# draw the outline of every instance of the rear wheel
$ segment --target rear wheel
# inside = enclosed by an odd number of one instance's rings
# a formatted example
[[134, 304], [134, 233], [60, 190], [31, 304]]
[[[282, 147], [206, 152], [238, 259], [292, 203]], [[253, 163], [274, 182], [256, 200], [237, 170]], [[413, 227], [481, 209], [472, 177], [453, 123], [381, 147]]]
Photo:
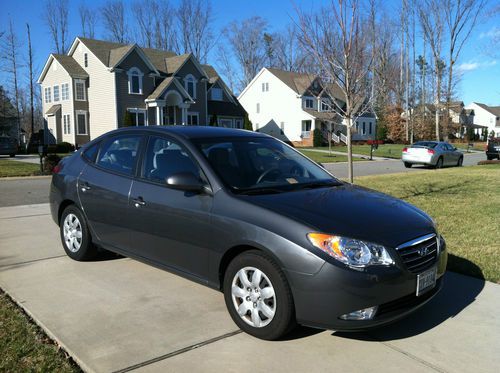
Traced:
[[226, 306], [234, 322], [245, 332], [256, 337], [267, 340], [274, 340], [280, 338], [292, 329], [295, 324], [293, 303], [291, 291], [283, 272], [275, 262], [259, 251], [248, 251], [236, 257], [229, 265], [225, 273], [223, 287]]
[[10, 154], [9, 157], [14, 158], [16, 155], [17, 154]]
[[440, 157], [437, 162], [435, 166], [436, 169], [441, 169], [443, 166], [443, 159], [444, 158]]
[[93, 245], [87, 223], [85, 218], [81, 211], [74, 205], [69, 205], [62, 213], [60, 221], [60, 233], [63, 246], [66, 253], [69, 257], [75, 260], [80, 261], [88, 260], [94, 257], [97, 253], [97, 248]]
[[457, 167], [461, 167], [463, 164], [463, 157], [460, 157], [457, 163]]
[[407, 168], [411, 168], [412, 166], [412, 164], [408, 162], [404, 162], [404, 166]]

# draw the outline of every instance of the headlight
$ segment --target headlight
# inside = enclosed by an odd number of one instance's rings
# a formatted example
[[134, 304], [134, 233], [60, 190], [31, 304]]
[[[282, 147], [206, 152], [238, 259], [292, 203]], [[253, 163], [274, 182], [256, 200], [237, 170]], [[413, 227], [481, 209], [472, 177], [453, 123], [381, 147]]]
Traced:
[[392, 265], [394, 262], [386, 248], [383, 246], [372, 243], [354, 239], [343, 237], [318, 233], [309, 233], [307, 236], [310, 242], [316, 247], [320, 249], [332, 257], [347, 265], [354, 267], [364, 267], [372, 265]]

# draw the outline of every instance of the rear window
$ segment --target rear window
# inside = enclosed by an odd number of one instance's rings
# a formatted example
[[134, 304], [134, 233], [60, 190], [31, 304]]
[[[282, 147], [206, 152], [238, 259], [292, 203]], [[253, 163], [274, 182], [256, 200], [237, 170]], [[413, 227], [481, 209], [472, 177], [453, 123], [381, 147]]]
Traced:
[[411, 146], [418, 146], [423, 147], [434, 148], [438, 145], [437, 144], [436, 142], [432, 142], [420, 141], [415, 143]]
[[89, 161], [91, 162], [95, 162], [99, 148], [100, 143], [96, 143], [89, 147], [83, 152], [83, 156]]

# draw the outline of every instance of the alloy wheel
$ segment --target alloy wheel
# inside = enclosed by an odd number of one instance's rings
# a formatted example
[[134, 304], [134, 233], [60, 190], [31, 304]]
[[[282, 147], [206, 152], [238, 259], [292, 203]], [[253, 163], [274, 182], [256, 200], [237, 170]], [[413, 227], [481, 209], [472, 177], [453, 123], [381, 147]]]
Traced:
[[274, 288], [266, 274], [260, 270], [254, 267], [244, 267], [237, 272], [232, 280], [231, 293], [232, 302], [238, 314], [248, 325], [258, 328], [265, 327], [272, 321], [276, 311], [276, 298]]
[[65, 218], [63, 224], [63, 230], [64, 240], [67, 247], [69, 251], [76, 253], [80, 249], [82, 242], [82, 226], [78, 218], [75, 214], [69, 213]]

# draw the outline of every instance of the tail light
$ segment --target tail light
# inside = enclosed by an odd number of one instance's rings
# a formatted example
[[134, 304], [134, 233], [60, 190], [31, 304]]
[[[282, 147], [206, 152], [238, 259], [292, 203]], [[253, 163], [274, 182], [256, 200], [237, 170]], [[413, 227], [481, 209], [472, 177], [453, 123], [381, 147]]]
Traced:
[[52, 171], [53, 174], [57, 174], [61, 171], [63, 167], [62, 162], [60, 162], [55, 166], [54, 167]]
[[408, 152], [408, 148], [406, 147], [404, 147], [402, 151], [404, 153]]
[[435, 154], [435, 150], [431, 149], [427, 149], [428, 154]]

